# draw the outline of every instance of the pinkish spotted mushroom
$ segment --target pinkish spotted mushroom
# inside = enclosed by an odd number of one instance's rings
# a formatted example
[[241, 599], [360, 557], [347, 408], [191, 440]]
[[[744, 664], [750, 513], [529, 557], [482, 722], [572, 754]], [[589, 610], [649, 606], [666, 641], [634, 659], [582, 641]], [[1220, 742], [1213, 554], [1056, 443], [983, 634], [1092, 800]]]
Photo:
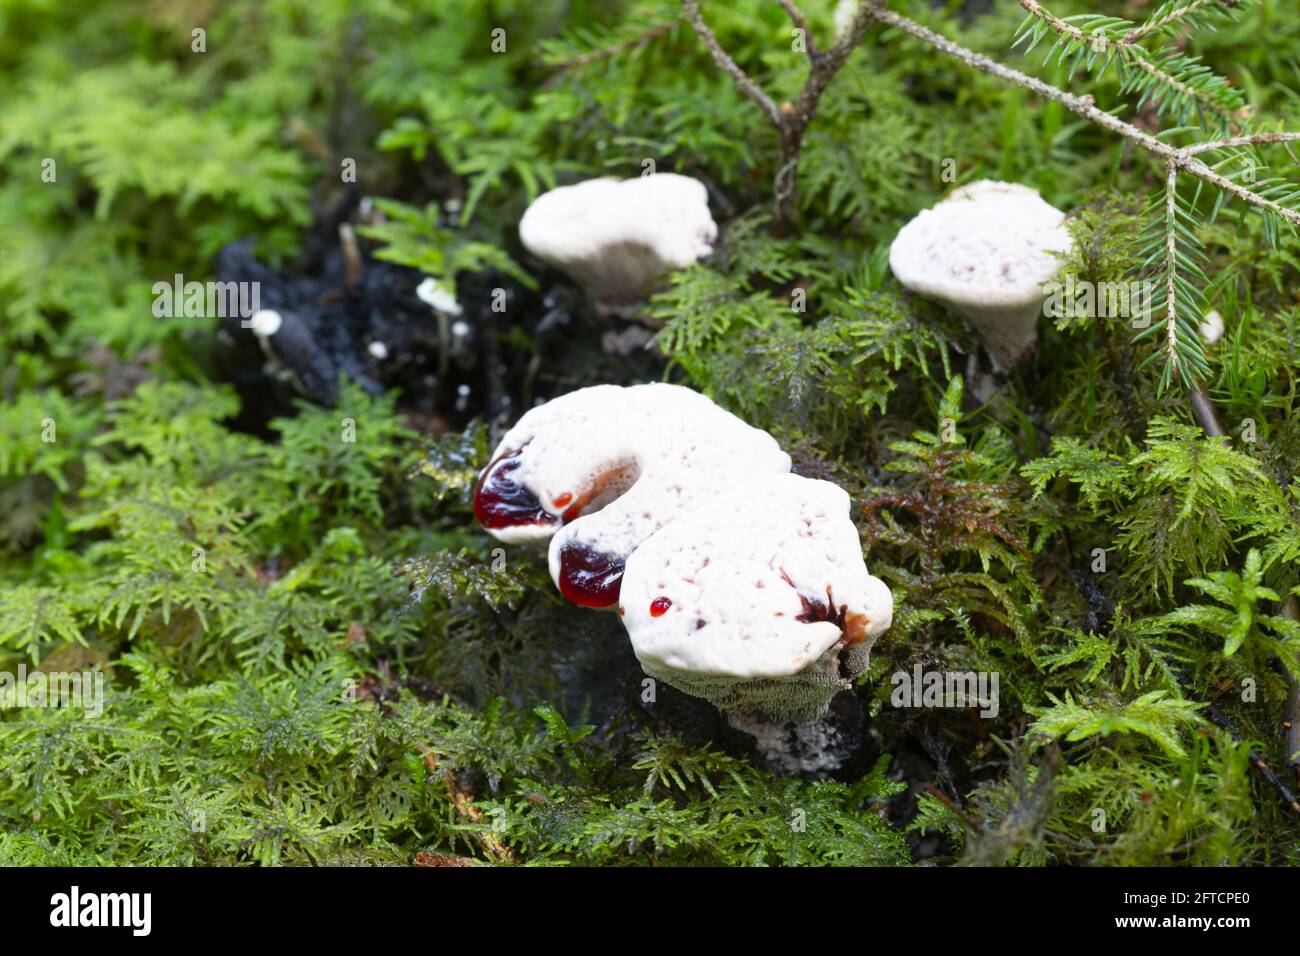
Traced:
[[1034, 189], [1018, 184], [983, 180], [963, 186], [930, 209], [921, 212], [899, 232], [890, 249], [890, 268], [901, 283], [912, 291], [942, 303], [970, 321], [999, 371], [1011, 370], [1031, 358], [1036, 341], [1036, 324], [1047, 294], [1044, 286], [1054, 280], [1062, 265], [1058, 254], [1068, 252], [1072, 241], [1062, 212], [1044, 201]]
[[610, 178], [590, 180], [545, 192], [528, 207], [518, 227], [523, 244], [533, 255], [573, 276], [601, 306], [620, 306], [649, 294], [667, 273], [685, 267], [711, 253], [718, 231], [709, 211], [707, 190], [697, 179], [664, 172], [622, 181]]
[[[761, 475], [683, 516], [646, 539], [627, 560], [618, 608], [644, 672], [686, 693], [710, 701], [724, 713], [732, 725], [755, 735], [760, 751], [775, 768], [794, 772], [825, 769], [830, 728], [822, 722], [833, 697], [865, 670], [875, 639], [891, 625], [893, 602], [888, 586], [867, 572], [847, 493], [832, 483], [789, 474]], [[790, 741], [800, 743], [800, 756], [791, 762]]]
[[768, 433], [752, 427], [689, 388], [661, 383], [626, 387], [602, 385], [571, 392], [527, 412], [503, 438], [475, 488], [476, 518], [493, 535], [504, 542], [549, 541], [549, 567], [558, 589], [572, 602], [587, 607], [611, 607], [617, 602], [625, 561], [641, 542], [669, 522], [747, 477], [766, 472], [788, 472], [792, 461]]

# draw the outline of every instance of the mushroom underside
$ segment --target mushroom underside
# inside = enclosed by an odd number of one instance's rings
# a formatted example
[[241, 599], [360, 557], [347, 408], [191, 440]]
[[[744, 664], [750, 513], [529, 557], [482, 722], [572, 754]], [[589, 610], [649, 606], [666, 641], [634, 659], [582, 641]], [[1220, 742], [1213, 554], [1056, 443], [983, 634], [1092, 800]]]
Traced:
[[836, 693], [852, 686], [853, 679], [863, 672], [868, 664], [874, 637], [850, 644], [837, 643], [806, 667], [790, 675], [775, 677], [753, 677], [683, 671], [654, 662], [642, 661], [642, 668], [648, 676], [665, 682], [683, 692], [709, 701], [730, 717], [781, 722], [807, 723], [823, 717]]

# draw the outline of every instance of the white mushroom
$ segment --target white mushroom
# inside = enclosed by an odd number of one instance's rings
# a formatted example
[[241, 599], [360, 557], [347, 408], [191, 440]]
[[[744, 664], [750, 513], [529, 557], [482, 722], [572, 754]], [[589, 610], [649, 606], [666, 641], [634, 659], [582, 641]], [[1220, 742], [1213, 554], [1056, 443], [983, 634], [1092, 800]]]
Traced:
[[518, 226], [522, 243], [533, 255], [575, 277], [600, 305], [616, 305], [633, 301], [652, 291], [657, 282], [670, 271], [685, 267], [711, 253], [718, 231], [709, 211], [707, 191], [701, 182], [689, 177], [664, 172], [622, 181], [609, 178], [590, 180], [544, 193], [529, 206]]
[[276, 334], [280, 329], [283, 323], [282, 315], [275, 310], [265, 309], [260, 309], [253, 314], [248, 321], [248, 327], [254, 331], [255, 335], [262, 339], [268, 338]]
[[901, 230], [891, 246], [889, 259], [892, 272], [904, 286], [921, 295], [938, 300], [967, 319], [977, 331], [998, 370], [1011, 370], [1031, 356], [1036, 340], [1036, 324], [1047, 292], [1043, 287], [1057, 275], [1062, 264], [1057, 254], [1069, 251], [1072, 241], [1062, 212], [1042, 200], [1036, 190], [1017, 184], [984, 180], [961, 187], [931, 209], [923, 211]]
[[549, 557], [551, 574], [561, 592], [575, 604], [606, 608], [616, 604], [625, 560], [642, 541], [679, 515], [753, 474], [788, 471], [792, 462], [768, 433], [750, 426], [691, 389], [662, 383], [627, 387], [604, 385], [574, 391], [527, 412], [502, 440], [480, 477], [475, 494], [475, 512], [481, 524], [498, 539], [508, 542], [551, 539]]
[[833, 32], [837, 41], [848, 34], [857, 13], [860, 4], [859, 0], [839, 0], [832, 13]]
[[1209, 345], [1215, 344], [1222, 336], [1225, 330], [1223, 318], [1217, 310], [1212, 310], [1205, 314], [1198, 328], [1200, 334], [1205, 343]]
[[459, 316], [464, 311], [454, 295], [441, 285], [431, 276], [427, 276], [418, 284], [415, 295], [437, 312], [452, 316]]
[[[689, 694], [711, 701], [738, 727], [754, 734], [771, 763], [791, 732], [805, 745], [826, 735], [819, 723], [834, 696], [865, 669], [874, 640], [891, 625], [893, 602], [888, 586], [867, 572], [847, 493], [836, 485], [791, 474], [761, 475], [669, 524], [642, 543], [627, 561], [618, 609], [644, 672]], [[821, 769], [814, 764], [782, 769]]]

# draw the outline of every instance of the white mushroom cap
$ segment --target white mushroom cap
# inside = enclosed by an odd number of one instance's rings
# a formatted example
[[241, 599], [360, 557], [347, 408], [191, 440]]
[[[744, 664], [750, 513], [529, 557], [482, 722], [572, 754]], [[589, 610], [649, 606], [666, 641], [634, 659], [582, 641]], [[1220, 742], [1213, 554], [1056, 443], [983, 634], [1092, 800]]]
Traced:
[[252, 329], [256, 335], [263, 337], [270, 337], [279, 331], [284, 321], [278, 311], [267, 309], [261, 309], [253, 313], [248, 322], [248, 327]]
[[[754, 473], [789, 471], [791, 460], [770, 435], [743, 422], [701, 394], [680, 386], [661, 383], [628, 387], [602, 385], [571, 392], [530, 411], [505, 435], [480, 479], [475, 506], [480, 522], [496, 537], [506, 542], [552, 539], [550, 549], [551, 576], [570, 600], [592, 606], [611, 606], [617, 598], [617, 579], [626, 558], [640, 543], [671, 520]], [[609, 568], [608, 596], [580, 601], [569, 584], [576, 562], [588, 560]], [[494, 500], [506, 501], [496, 509]]]
[[455, 296], [442, 286], [431, 276], [426, 276], [419, 284], [415, 290], [417, 296], [434, 310], [452, 316], [462, 315], [463, 310]]
[[1200, 335], [1206, 344], [1215, 344], [1222, 336], [1225, 330], [1223, 318], [1217, 310], [1212, 310], [1205, 314], [1198, 328]]
[[1072, 243], [1063, 212], [1043, 201], [1036, 190], [1022, 185], [985, 180], [963, 186], [929, 210], [923, 211], [901, 230], [890, 248], [890, 268], [901, 283], [916, 293], [939, 301], [971, 321], [998, 369], [1012, 369], [1031, 352], [1036, 340], [1036, 325], [1046, 294], [1044, 287], [1060, 271], [1061, 263], [1056, 254], [1068, 251]]
[[709, 212], [707, 190], [697, 179], [665, 172], [621, 181], [610, 178], [590, 180], [544, 193], [528, 207], [519, 225], [521, 241], [533, 255], [575, 277], [598, 302], [614, 304], [633, 300], [647, 293], [667, 272], [687, 266], [712, 252], [718, 229]]
[[891, 625], [893, 602], [888, 586], [867, 572], [847, 493], [834, 484], [790, 474], [762, 475], [711, 501], [652, 535], [627, 559], [619, 610], [644, 671], [690, 694], [708, 699], [728, 714], [807, 722], [824, 715], [832, 697], [865, 669], [872, 643]]

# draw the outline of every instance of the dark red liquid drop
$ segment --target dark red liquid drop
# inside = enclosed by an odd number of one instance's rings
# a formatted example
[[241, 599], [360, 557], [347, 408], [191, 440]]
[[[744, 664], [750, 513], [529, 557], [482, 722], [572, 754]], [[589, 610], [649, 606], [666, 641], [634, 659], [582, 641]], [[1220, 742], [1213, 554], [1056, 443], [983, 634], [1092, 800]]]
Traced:
[[484, 472], [477, 485], [474, 498], [474, 513], [481, 525], [491, 530], [525, 525], [560, 524], [560, 520], [543, 509], [539, 499], [511, 476], [520, 465], [519, 452], [507, 451], [497, 458]]
[[672, 600], [665, 596], [661, 596], [652, 601], [650, 607], [650, 613], [652, 617], [659, 617], [666, 613], [672, 605]]
[[560, 554], [559, 588], [564, 597], [578, 606], [598, 608], [608, 607], [618, 603], [624, 567], [622, 559], [594, 551], [584, 546], [571, 544], [562, 548]]
[[808, 597], [802, 593], [798, 594], [802, 607], [802, 611], [794, 620], [804, 623], [828, 621], [839, 627], [842, 633], [842, 640], [845, 645], [853, 644], [865, 639], [867, 622], [865, 616], [860, 614], [849, 615], [847, 605], [836, 605], [830, 588], [828, 588], [826, 603]]

